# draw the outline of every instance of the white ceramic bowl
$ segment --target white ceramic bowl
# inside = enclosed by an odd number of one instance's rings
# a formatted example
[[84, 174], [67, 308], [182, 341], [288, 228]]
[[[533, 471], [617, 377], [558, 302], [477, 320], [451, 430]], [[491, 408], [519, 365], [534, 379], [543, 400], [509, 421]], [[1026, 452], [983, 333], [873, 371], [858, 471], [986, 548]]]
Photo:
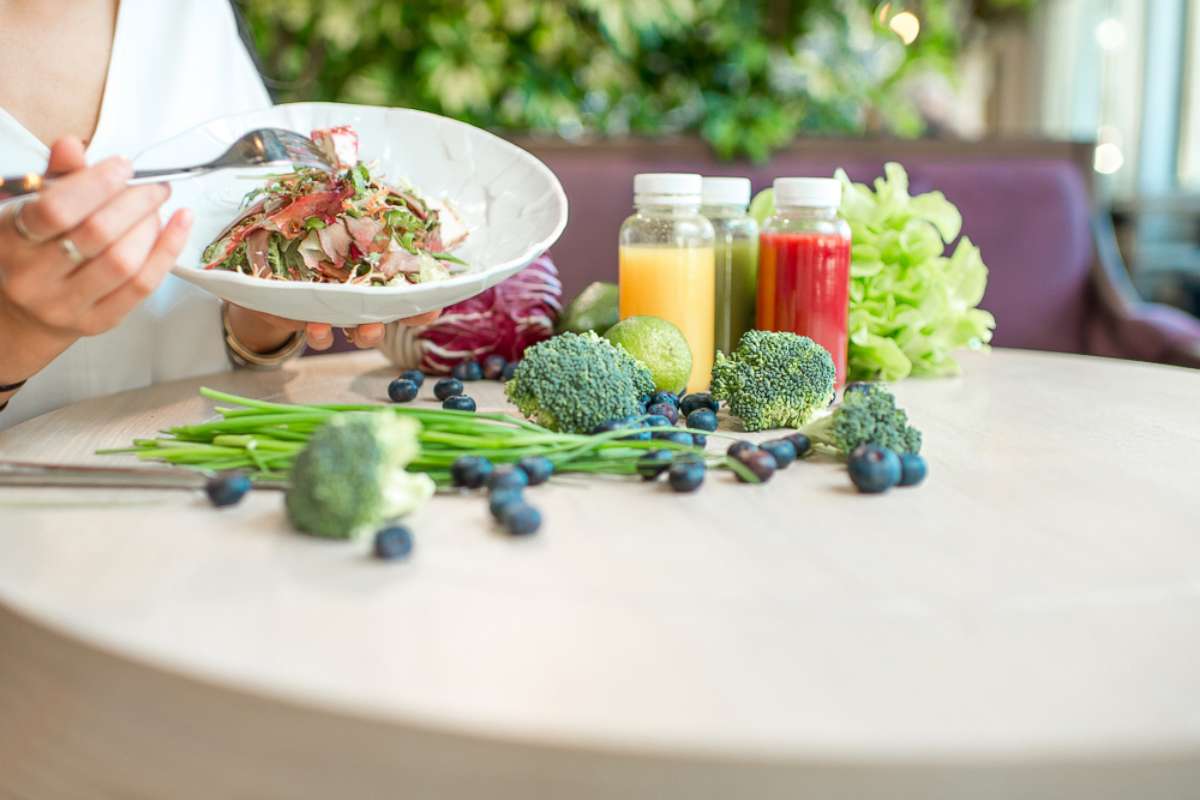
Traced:
[[261, 181], [247, 179], [255, 171], [230, 170], [176, 183], [165, 213], [187, 206], [195, 212], [195, 227], [173, 274], [237, 305], [291, 319], [347, 326], [369, 322], [386, 322], [444, 307], [470, 297], [516, 273], [553, 244], [567, 225], [567, 199], [556, 176], [534, 156], [494, 135], [459, 121], [415, 110], [326, 103], [297, 103], [213, 120], [141, 153], [134, 162], [138, 168], [181, 166], [205, 162], [219, 155], [244, 132], [261, 127], [281, 127], [307, 135], [312, 129], [351, 124], [359, 134], [361, 159], [378, 164], [386, 179], [406, 179], [424, 196], [451, 201], [471, 230], [467, 243], [453, 252], [471, 265], [468, 271], [442, 282], [398, 287], [348, 286], [262, 279], [227, 271], [202, 269], [201, 251], [238, 214], [240, 199]]

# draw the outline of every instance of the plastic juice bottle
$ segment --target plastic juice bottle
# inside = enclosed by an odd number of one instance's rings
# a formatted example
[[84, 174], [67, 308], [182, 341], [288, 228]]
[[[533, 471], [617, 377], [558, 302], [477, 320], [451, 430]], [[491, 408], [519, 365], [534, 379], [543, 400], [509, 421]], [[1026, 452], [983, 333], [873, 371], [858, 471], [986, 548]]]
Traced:
[[619, 244], [619, 305], [621, 318], [644, 315], [666, 319], [681, 329], [691, 349], [693, 364], [687, 391], [708, 389], [714, 355], [715, 274], [713, 225], [700, 213], [701, 195], [701, 176], [693, 174], [637, 174], [634, 183], [636, 212], [621, 226]]
[[702, 214], [713, 224], [715, 235], [715, 349], [728, 354], [736, 347], [742, 335], [755, 325], [759, 230], [757, 223], [747, 212], [751, 194], [751, 182], [745, 178], [704, 177], [702, 187]]
[[837, 371], [837, 386], [845, 383], [848, 340], [848, 305], [851, 247], [851, 236], [848, 224], [838, 216], [842, 186], [834, 179], [808, 178], [779, 178], [774, 183], [776, 213], [765, 221], [760, 237], [759, 276], [757, 299], [757, 327], [761, 329], [790, 331], [810, 337], [830, 351]]

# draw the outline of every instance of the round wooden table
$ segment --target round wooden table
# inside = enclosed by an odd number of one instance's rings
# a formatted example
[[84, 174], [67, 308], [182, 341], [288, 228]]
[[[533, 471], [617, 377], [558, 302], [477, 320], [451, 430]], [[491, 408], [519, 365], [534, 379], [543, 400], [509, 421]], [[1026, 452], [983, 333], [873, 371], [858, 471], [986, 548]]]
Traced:
[[[569, 479], [532, 491], [548, 522], [536, 537], [516, 541], [497, 532], [478, 496], [440, 496], [411, 519], [417, 549], [403, 565], [373, 561], [367, 543], [334, 543], [289, 532], [278, 493], [258, 492], [233, 509], [214, 510], [198, 492], [0, 490], [0, 795], [26, 797], [198, 797], [676, 798], [823, 797], [1083, 798], [1195, 796], [1200, 770], [1200, 372], [1090, 358], [999, 350], [963, 356], [962, 379], [904, 381], [895, 391], [925, 435], [930, 476], [924, 487], [857, 496], [839, 464], [798, 463], [762, 487], [714, 474], [696, 496], [637, 481]], [[124, 464], [91, 452], [212, 414], [198, 386], [295, 401], [381, 400], [392, 371], [376, 353], [303, 359], [279, 373], [235, 373], [163, 385], [66, 407], [0, 434], [2, 458]], [[505, 408], [498, 383], [470, 385], [482, 408]]]

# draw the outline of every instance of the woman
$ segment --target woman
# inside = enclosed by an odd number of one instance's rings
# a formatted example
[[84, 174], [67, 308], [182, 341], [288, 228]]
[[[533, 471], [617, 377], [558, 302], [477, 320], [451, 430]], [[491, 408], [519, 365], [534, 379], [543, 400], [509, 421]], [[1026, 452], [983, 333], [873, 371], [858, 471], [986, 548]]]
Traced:
[[[0, 408], [0, 429], [53, 408], [93, 396], [229, 368], [230, 364], [255, 367], [275, 366], [307, 346], [319, 350], [332, 346], [330, 326], [293, 322], [235, 307], [223, 309], [215, 298], [167, 274], [188, 238], [192, 216], [183, 209], [162, 224], [158, 211], [170, 193], [165, 185], [125, 186], [132, 169], [127, 157], [216, 116], [255, 110], [271, 102], [240, 36], [231, 6], [221, 0], [0, 0], [0, 175], [45, 171], [60, 178], [33, 201], [0, 207]], [[383, 339], [382, 325], [363, 325], [351, 334], [358, 347], [373, 347]]]

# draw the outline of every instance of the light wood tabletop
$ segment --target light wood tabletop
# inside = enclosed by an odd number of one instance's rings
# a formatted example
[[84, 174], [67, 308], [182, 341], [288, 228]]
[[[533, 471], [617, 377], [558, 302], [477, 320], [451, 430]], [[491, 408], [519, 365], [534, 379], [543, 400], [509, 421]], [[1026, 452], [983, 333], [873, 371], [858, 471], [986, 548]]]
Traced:
[[[217, 511], [197, 492], [0, 489], [0, 797], [740, 797], [1189, 797], [1200, 777], [1200, 372], [1085, 357], [998, 350], [962, 355], [962, 378], [902, 381], [894, 390], [926, 437], [927, 483], [874, 497], [855, 494], [843, 467], [827, 459], [796, 464], [761, 487], [713, 473], [695, 496], [635, 480], [565, 478], [529, 491], [547, 521], [534, 538], [510, 539], [494, 528], [480, 496], [439, 496], [409, 520], [417, 545], [405, 564], [371, 560], [368, 542], [327, 542], [289, 532], [278, 493], [254, 493], [238, 506]], [[63, 408], [0, 433], [2, 459], [127, 464], [92, 452], [212, 415], [199, 386], [288, 401], [382, 401], [393, 370], [375, 353], [301, 359], [278, 373], [240, 372], [156, 386]], [[469, 384], [482, 409], [505, 409], [500, 383]]]

